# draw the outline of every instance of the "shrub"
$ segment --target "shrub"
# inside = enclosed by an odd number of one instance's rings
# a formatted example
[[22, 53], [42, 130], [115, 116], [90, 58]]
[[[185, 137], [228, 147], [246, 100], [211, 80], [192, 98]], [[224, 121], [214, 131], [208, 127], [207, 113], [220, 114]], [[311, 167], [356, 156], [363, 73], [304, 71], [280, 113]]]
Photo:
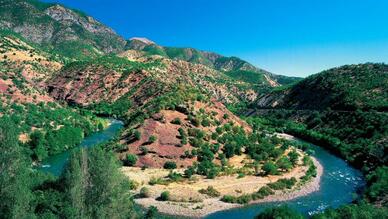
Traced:
[[140, 140], [141, 139], [141, 135], [140, 131], [136, 130], [134, 132], [134, 137], [136, 140]]
[[165, 163], [163, 167], [166, 169], [176, 169], [177, 167], [176, 163], [172, 161], [169, 161], [165, 162]]
[[210, 126], [210, 120], [208, 119], [203, 119], [201, 125], [202, 123], [202, 126], [206, 127]]
[[252, 196], [250, 195], [242, 195], [238, 197], [237, 196], [236, 202], [240, 204], [247, 204], [252, 200]]
[[269, 187], [268, 186], [264, 186], [260, 188], [257, 193], [265, 197], [266, 196], [268, 196], [274, 194], [273, 190]]
[[297, 181], [296, 180], [293, 176], [292, 178], [288, 179], [280, 179], [277, 181], [273, 183], [269, 183], [268, 186], [269, 187], [272, 189], [277, 190], [290, 189], [295, 185]]
[[218, 127], [217, 126], [216, 131], [218, 134], [222, 134], [223, 132], [223, 128], [222, 127]]
[[156, 142], [157, 138], [156, 136], [152, 135], [151, 135], [148, 140], [149, 143], [153, 143]]
[[134, 166], [136, 163], [138, 159], [136, 155], [132, 154], [128, 154], [124, 162], [124, 165], [129, 166]]
[[272, 162], [266, 162], [263, 166], [263, 170], [265, 175], [277, 175], [278, 173], [277, 166]]
[[172, 124], [181, 125], [182, 123], [180, 119], [181, 118], [176, 118], [171, 121]]
[[140, 191], [139, 196], [141, 198], [147, 198], [151, 196], [149, 188], [145, 187], [142, 187]]
[[151, 219], [156, 218], [156, 217], [158, 213], [158, 209], [154, 206], [150, 206], [147, 211], [145, 217], [145, 219]]
[[280, 207], [270, 208], [266, 209], [261, 213], [254, 218], [256, 219], [260, 219], [279, 218], [298, 219], [303, 219], [304, 217], [298, 212], [286, 206], [282, 206]]
[[288, 157], [284, 156], [282, 156], [276, 163], [276, 164], [280, 169], [288, 171], [288, 170], [292, 169], [293, 164], [291, 162]]
[[142, 155], [144, 155], [148, 154], [148, 148], [146, 146], [142, 146], [141, 145], [140, 150], [142, 153]]
[[220, 196], [220, 192], [215, 189], [214, 187], [210, 186], [208, 186], [207, 189], [202, 189], [198, 191], [202, 194], [205, 194], [211, 197], [218, 197]]
[[229, 115], [228, 114], [224, 114], [223, 117], [225, 119], [229, 119]]
[[288, 155], [290, 161], [293, 165], [294, 167], [297, 163], [299, 158], [299, 155], [295, 149], [291, 151]]
[[184, 173], [187, 178], [191, 178], [195, 173], [196, 172], [194, 167], [192, 166], [188, 167], [184, 172]]
[[173, 181], [175, 181], [173, 182], [180, 181], [182, 179], [182, 175], [179, 173], [174, 172], [170, 172], [168, 175], [168, 178]]
[[167, 191], [163, 191], [165, 192], [162, 192], [159, 199], [162, 201], [168, 201], [170, 198], [170, 193]]
[[221, 201], [228, 203], [235, 203], [236, 201], [236, 197], [235, 197], [231, 195], [224, 195], [221, 199]]

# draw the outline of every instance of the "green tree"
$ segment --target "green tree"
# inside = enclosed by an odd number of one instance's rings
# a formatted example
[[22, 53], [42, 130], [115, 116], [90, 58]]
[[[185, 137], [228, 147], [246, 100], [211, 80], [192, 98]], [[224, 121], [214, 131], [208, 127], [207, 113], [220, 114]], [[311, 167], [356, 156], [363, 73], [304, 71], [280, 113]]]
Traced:
[[83, 150], [71, 153], [70, 161], [63, 175], [64, 179], [66, 199], [67, 203], [66, 207], [65, 212], [66, 217], [71, 218], [84, 218], [88, 215], [88, 210], [86, 204], [86, 193], [88, 190], [89, 176], [87, 156], [87, 151]]
[[135, 214], [131, 197], [129, 192], [132, 188], [131, 184], [127, 179], [119, 170], [119, 166], [113, 153], [104, 150], [99, 146], [90, 149], [78, 152], [78, 154], [73, 155], [68, 168], [64, 176], [66, 196], [70, 204], [69, 211], [74, 217], [69, 218], [128, 218], [128, 216]]
[[176, 169], [177, 167], [176, 163], [172, 161], [166, 161], [163, 167], [166, 169]]
[[278, 167], [274, 163], [270, 161], [271, 162], [266, 162], [263, 166], [262, 168], [266, 176], [267, 175], [277, 175], [278, 173], [278, 169], [277, 171]]
[[293, 168], [291, 167], [293, 166], [291, 162], [288, 157], [284, 156], [282, 156], [276, 163], [276, 164], [278, 167], [279, 168], [283, 170], [287, 171]]
[[291, 151], [288, 155], [289, 158], [293, 166], [295, 166], [297, 164], [299, 157], [299, 153], [297, 153], [297, 152], [295, 149]]
[[254, 218], [258, 219], [304, 219], [304, 217], [298, 212], [292, 209], [287, 206], [280, 206], [282, 207], [268, 208], [266, 209], [261, 213]]
[[16, 127], [14, 123], [9, 118], [1, 118], [0, 121], [0, 176], [0, 218], [13, 218], [17, 219], [22, 218], [31, 218], [32, 214], [30, 211], [30, 202], [32, 198], [30, 180], [30, 168], [28, 162], [28, 157], [22, 150], [22, 149], [18, 143]]

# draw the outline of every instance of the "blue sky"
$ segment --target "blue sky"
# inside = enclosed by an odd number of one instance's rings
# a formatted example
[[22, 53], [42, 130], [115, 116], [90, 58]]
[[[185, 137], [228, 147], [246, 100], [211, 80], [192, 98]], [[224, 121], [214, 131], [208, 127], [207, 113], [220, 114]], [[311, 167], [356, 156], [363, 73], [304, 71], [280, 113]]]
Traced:
[[118, 33], [126, 38], [137, 36], [146, 37], [161, 45], [183, 47], [191, 47], [214, 52], [229, 56], [236, 56], [251, 62], [257, 66], [278, 74], [303, 77], [323, 70], [328, 68], [346, 64], [353, 64], [365, 62], [388, 62], [388, 14], [386, 10], [388, 6], [388, 1], [382, 0], [56, 0], [64, 5], [81, 10], [114, 29]]

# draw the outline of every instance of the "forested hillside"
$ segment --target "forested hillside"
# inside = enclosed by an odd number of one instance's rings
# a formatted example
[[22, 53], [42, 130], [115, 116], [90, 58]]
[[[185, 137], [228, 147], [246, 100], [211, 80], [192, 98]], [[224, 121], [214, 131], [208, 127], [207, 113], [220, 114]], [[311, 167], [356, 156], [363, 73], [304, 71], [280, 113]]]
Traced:
[[264, 118], [264, 123], [273, 127], [279, 131], [283, 131], [294, 135], [311, 142], [318, 144], [343, 157], [353, 165], [361, 169], [367, 177], [369, 186], [365, 195], [366, 199], [379, 206], [387, 206], [387, 169], [388, 121], [387, 106], [388, 102], [387, 89], [388, 80], [387, 65], [367, 63], [358, 65], [350, 65], [332, 69], [313, 75], [290, 87], [278, 89], [267, 95], [258, 98], [256, 113]]

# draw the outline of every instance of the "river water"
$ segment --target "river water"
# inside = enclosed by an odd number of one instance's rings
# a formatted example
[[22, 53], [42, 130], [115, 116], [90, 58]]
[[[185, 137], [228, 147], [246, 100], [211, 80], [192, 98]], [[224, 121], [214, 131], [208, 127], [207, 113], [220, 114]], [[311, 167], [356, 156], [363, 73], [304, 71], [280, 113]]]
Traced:
[[[90, 136], [86, 137], [81, 143], [79, 147], [86, 148], [94, 146], [107, 141], [113, 138], [123, 126], [123, 122], [118, 120], [110, 119], [110, 125], [106, 129], [100, 132], [95, 133]], [[58, 177], [62, 172], [68, 160], [71, 153], [71, 150], [65, 152], [52, 156], [42, 161], [41, 167], [39, 169], [45, 172], [49, 172]]]
[[[266, 208], [286, 204], [291, 207], [298, 210], [304, 214], [309, 215], [323, 210], [328, 207], [336, 208], [341, 205], [349, 203], [355, 198], [354, 194], [364, 188], [365, 182], [361, 172], [348, 165], [345, 161], [320, 147], [312, 145], [312, 148], [315, 152], [313, 156], [320, 162], [323, 167], [323, 174], [321, 179], [320, 190], [312, 193], [306, 196], [283, 202], [259, 203], [261, 204], [248, 205], [244, 207], [229, 210], [217, 212], [206, 217], [208, 219], [224, 219], [247, 218], [252, 218]], [[85, 138], [79, 146], [84, 148], [91, 147], [109, 140], [113, 138], [123, 126], [123, 122], [112, 119], [109, 128]], [[68, 160], [71, 150], [63, 153], [53, 156], [43, 161], [40, 170], [59, 176], [63, 170]]]
[[345, 162], [345, 161], [322, 148], [314, 145], [310, 145], [315, 152], [313, 156], [320, 162], [323, 167], [323, 173], [321, 179], [320, 190], [305, 196], [283, 202], [279, 202], [261, 203], [234, 209], [217, 212], [206, 217], [208, 219], [219, 219], [252, 218], [262, 211], [266, 208], [286, 204], [290, 207], [296, 209], [305, 215], [309, 215], [320, 212], [329, 207], [335, 208], [351, 202], [354, 198], [355, 193], [364, 188], [365, 182], [362, 173]]

